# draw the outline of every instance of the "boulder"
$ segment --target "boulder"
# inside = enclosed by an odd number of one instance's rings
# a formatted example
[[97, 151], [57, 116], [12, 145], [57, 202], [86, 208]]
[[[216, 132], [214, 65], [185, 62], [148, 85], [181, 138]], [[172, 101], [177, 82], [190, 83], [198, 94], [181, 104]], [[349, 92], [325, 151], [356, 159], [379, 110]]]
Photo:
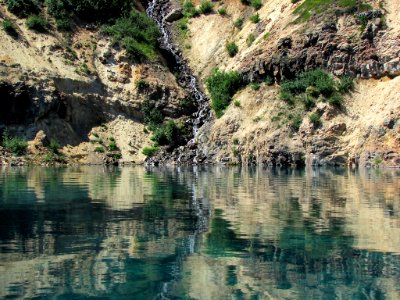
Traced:
[[164, 20], [167, 22], [173, 22], [178, 20], [182, 18], [183, 16], [182, 9], [178, 8], [174, 9], [169, 13], [165, 16]]

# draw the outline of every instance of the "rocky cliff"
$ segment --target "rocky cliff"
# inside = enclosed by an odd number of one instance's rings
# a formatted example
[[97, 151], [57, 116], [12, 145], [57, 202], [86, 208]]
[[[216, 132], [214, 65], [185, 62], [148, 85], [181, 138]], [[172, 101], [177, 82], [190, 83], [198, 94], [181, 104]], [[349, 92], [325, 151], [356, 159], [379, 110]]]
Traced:
[[[12, 15], [5, 4], [0, 4], [0, 18], [13, 22], [17, 37], [6, 30], [0, 31], [0, 88], [2, 97], [0, 113], [0, 130], [30, 141], [25, 157], [19, 159], [6, 147], [0, 148], [2, 164], [45, 163], [113, 164], [120, 163], [203, 163], [287, 165], [339, 165], [400, 167], [400, 8], [396, 0], [374, 1], [325, 1], [317, 2], [289, 0], [190, 2], [155, 1], [138, 5], [137, 9], [144, 11], [144, 7], [162, 29], [157, 59], [136, 62], [113, 39], [102, 33], [101, 27], [74, 18], [74, 31], [67, 33], [58, 32], [43, 7], [43, 13], [51, 22], [46, 32], [28, 30], [25, 20]], [[282, 100], [282, 84], [296, 80], [301, 73], [321, 68], [337, 81], [344, 77], [354, 79], [354, 86], [345, 94], [339, 105], [314, 93], [311, 85], [304, 95], [296, 96], [294, 103]], [[234, 92], [230, 103], [219, 118], [211, 112], [205, 83], [216, 67], [225, 72], [236, 71], [241, 77], [241, 87]], [[312, 105], [300, 104], [300, 97], [312, 98]], [[52, 152], [51, 141], [59, 143], [59, 148]], [[234, 52], [227, 51], [228, 44], [237, 48]]]
[[[235, 94], [232, 101], [221, 118], [215, 118], [201, 129], [190, 151], [186, 151], [183, 157], [188, 160], [230, 163], [251, 163], [273, 165], [287, 165], [300, 164], [326, 165], [399, 166], [400, 160], [400, 78], [400, 33], [399, 20], [400, 8], [396, 1], [354, 1], [355, 7], [342, 7], [335, 0], [330, 4], [321, 4], [321, 9], [307, 7], [310, 1], [262, 1], [262, 7], [257, 10], [246, 3], [238, 1], [214, 2], [214, 12], [189, 19], [186, 34], [182, 37], [180, 25], [171, 25], [193, 70], [205, 80], [215, 68], [238, 71], [249, 84]], [[280, 95], [281, 83], [291, 80], [301, 73], [316, 68], [322, 68], [337, 78], [347, 75], [355, 79], [355, 87], [344, 97], [344, 101], [340, 107], [319, 101], [312, 107], [303, 110], [282, 100]], [[298, 113], [301, 117], [298, 130], [293, 130], [290, 116]], [[235, 43], [238, 49], [237, 54], [230, 56], [227, 50], [228, 43]], [[321, 123], [312, 123], [309, 117], [313, 112], [321, 117]], [[305, 8], [309, 8], [308, 15], [302, 13]], [[259, 20], [252, 21], [256, 14]]]
[[[7, 6], [0, 3], [0, 16], [2, 20], [12, 22], [15, 34], [11, 34], [5, 30], [0, 30], [0, 92], [2, 96], [0, 112], [0, 133], [6, 130], [10, 136], [17, 136], [30, 141], [24, 157], [17, 157], [4, 147], [0, 148], [2, 160], [0, 164], [24, 164], [28, 163], [41, 164], [66, 163], [91, 164], [142, 163], [146, 157], [142, 154], [142, 148], [152, 143], [144, 121], [143, 107], [146, 103], [157, 107], [163, 115], [178, 120], [184, 117], [185, 111], [180, 104], [188, 95], [186, 91], [180, 86], [160, 54], [154, 61], [144, 62], [134, 62], [127, 56], [125, 51], [100, 31], [102, 27], [79, 21], [73, 30], [66, 33], [57, 30], [51, 22], [45, 32], [29, 30], [24, 19], [18, 18], [7, 10]], [[58, 156], [48, 149], [52, 140], [59, 144]], [[47, 19], [51, 21], [51, 17], [43, 12]]]

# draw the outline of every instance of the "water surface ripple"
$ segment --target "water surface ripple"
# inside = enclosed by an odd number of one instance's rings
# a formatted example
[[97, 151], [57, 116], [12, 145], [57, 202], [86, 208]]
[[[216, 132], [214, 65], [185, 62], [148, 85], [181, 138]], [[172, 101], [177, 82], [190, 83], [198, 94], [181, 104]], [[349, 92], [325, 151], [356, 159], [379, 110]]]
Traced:
[[161, 168], [147, 169], [142, 167], [122, 168], [82, 167], [65, 169], [23, 168], [0, 169], [0, 299], [274, 299], [400, 299], [400, 171], [309, 169], [303, 171], [256, 168], [252, 169], [230, 168]]

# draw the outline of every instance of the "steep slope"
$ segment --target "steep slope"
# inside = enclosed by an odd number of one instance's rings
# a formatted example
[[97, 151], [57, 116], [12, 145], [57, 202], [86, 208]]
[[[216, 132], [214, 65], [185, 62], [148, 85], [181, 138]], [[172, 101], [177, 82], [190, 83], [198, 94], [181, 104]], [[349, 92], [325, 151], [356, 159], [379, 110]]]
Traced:
[[[205, 81], [215, 67], [226, 71], [237, 70], [248, 85], [237, 92], [221, 118], [216, 118], [201, 129], [196, 139], [196, 144], [181, 157], [188, 160], [231, 163], [261, 163], [269, 165], [312, 164], [385, 166], [390, 167], [400, 166], [400, 78], [400, 42], [399, 7], [396, 0], [378, 1], [313, 1], [321, 6], [310, 8], [310, 1], [286, 1], [265, 0], [259, 10], [238, 1], [214, 2], [214, 12], [189, 18], [187, 28], [182, 34], [182, 23], [174, 22], [171, 27], [176, 33], [176, 40], [182, 47], [191, 67]], [[332, 105], [317, 98], [311, 107], [302, 107], [283, 101], [280, 96], [281, 82], [290, 81], [303, 72], [320, 67], [338, 78], [347, 75], [355, 78], [355, 86], [345, 97], [341, 105]], [[228, 55], [227, 43], [236, 43], [238, 54]], [[299, 129], [293, 129], [292, 122], [295, 115], [301, 116]], [[309, 121], [313, 114], [321, 118], [315, 123]], [[256, 23], [249, 20], [257, 13], [259, 17]], [[227, 13], [219, 13], [221, 8], [225, 8]], [[242, 25], [238, 27], [237, 20], [242, 19]]]
[[[42, 10], [45, 18], [51, 22], [46, 31], [42, 32], [27, 29], [26, 18], [18, 18], [7, 10], [5, 4], [0, 4], [0, 19], [14, 24], [13, 35], [5, 30], [0, 30], [0, 90], [3, 95], [0, 111], [0, 133], [6, 129], [11, 136], [19, 136], [30, 141], [26, 158], [19, 158], [12, 155], [4, 148], [0, 148], [3, 164], [46, 163], [92, 163], [143, 162], [145, 157], [142, 153], [142, 147], [152, 145], [151, 134], [146, 128], [144, 105], [155, 105], [163, 116], [184, 121], [186, 113], [180, 103], [189, 96], [178, 83], [176, 77], [172, 74], [161, 56], [152, 61], [136, 62], [129, 58], [123, 49], [113, 44], [110, 38], [101, 33], [101, 27], [78, 20], [71, 32], [62, 33], [55, 29], [54, 20]], [[48, 148], [51, 140], [60, 144], [60, 155], [56, 157]]]

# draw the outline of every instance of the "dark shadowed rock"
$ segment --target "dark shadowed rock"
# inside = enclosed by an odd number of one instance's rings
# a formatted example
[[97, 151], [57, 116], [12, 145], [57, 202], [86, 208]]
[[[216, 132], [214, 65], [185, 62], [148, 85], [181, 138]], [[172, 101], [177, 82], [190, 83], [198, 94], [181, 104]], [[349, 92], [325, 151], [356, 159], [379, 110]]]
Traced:
[[277, 48], [280, 49], [291, 49], [292, 47], [292, 39], [289, 37], [285, 37], [287, 38], [283, 38], [278, 41]]
[[173, 22], [178, 20], [182, 18], [183, 16], [182, 9], [178, 8], [174, 9], [169, 13], [165, 16], [164, 20], [167, 22]]

